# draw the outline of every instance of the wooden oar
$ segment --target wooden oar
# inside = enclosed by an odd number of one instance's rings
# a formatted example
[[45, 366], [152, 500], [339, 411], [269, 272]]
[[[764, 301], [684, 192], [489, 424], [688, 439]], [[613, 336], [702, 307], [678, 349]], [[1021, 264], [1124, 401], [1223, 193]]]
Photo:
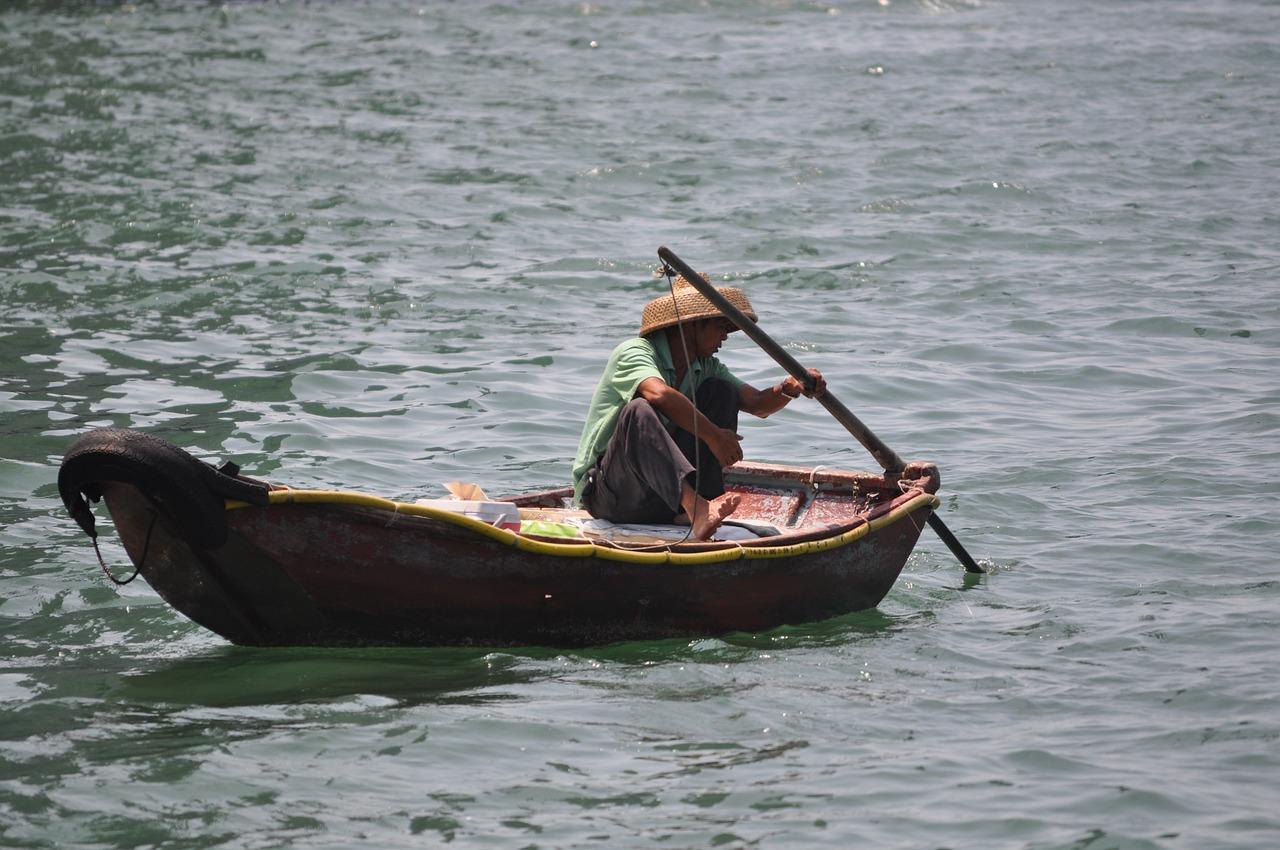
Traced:
[[[658, 249], [659, 257], [681, 275], [738, 327], [808, 390], [812, 390], [813, 378], [796, 359], [773, 340], [752, 320], [740, 311], [692, 268], [664, 246]], [[904, 466], [902, 459], [875, 435], [846, 407], [828, 390], [816, 399], [867, 449], [886, 472], [893, 474], [900, 473]], [[968, 553], [935, 511], [928, 517], [928, 523], [969, 573], [985, 572]]]

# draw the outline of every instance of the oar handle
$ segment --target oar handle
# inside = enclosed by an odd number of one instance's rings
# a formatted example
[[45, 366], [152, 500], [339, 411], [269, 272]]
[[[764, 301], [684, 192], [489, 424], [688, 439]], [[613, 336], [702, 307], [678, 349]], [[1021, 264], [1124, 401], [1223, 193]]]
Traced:
[[[663, 245], [658, 250], [658, 255], [666, 264], [678, 272], [739, 328], [808, 389], [812, 389], [813, 379], [802, 365], [707, 282], [693, 269]], [[902, 459], [871, 432], [857, 417], [835, 398], [829, 389], [817, 399], [872, 455], [888, 474], [899, 474], [904, 466]], [[985, 573], [969, 554], [936, 512], [931, 512], [927, 522], [969, 573]]]
[[[659, 257], [681, 275], [738, 327], [809, 391], [815, 380], [793, 356], [774, 341], [749, 317], [742, 312], [667, 247], [658, 248]], [[870, 453], [885, 471], [894, 474], [901, 472], [905, 464], [899, 456], [873, 433], [842, 403], [828, 390], [817, 399]]]

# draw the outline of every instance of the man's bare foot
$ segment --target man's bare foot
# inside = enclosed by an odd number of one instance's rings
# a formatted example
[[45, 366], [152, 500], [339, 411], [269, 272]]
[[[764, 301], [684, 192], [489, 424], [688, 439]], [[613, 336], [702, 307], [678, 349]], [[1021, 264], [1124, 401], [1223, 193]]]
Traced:
[[709, 540], [715, 531], [739, 506], [741, 498], [738, 494], [727, 494], [709, 502], [699, 497], [693, 520], [693, 536], [700, 540]]

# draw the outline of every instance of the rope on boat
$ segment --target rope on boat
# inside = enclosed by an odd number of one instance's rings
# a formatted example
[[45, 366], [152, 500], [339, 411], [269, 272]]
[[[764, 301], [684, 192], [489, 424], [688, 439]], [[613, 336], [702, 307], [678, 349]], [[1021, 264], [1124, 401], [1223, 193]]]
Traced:
[[690, 538], [697, 515], [697, 498], [700, 494], [701, 464], [700, 460], [701, 444], [698, 433], [697, 388], [693, 375], [689, 371], [692, 367], [684, 331], [684, 322], [679, 309], [679, 302], [674, 289], [674, 270], [664, 262], [663, 271], [668, 283], [677, 324], [678, 332], [685, 360], [685, 364], [690, 386], [690, 401], [695, 409], [692, 430], [694, 453], [693, 463], [694, 467], [694, 477], [693, 488], [695, 495], [695, 505], [693, 515], [689, 517], [689, 528], [682, 539], [673, 543], [654, 544], [639, 546], [621, 547], [635, 551], [656, 550], [663, 547], [670, 552], [670, 546], [685, 542]]
[[96, 535], [91, 538], [92, 543], [100, 565], [105, 575], [117, 586], [123, 586], [128, 584], [138, 577], [141, 567], [145, 563], [153, 531], [159, 516], [158, 511], [152, 511], [153, 516], [146, 535], [143, 551], [133, 574], [126, 579], [118, 579], [107, 566], [100, 551]]
[[[920, 491], [919, 483], [915, 480], [909, 481], [900, 478], [897, 482], [900, 491], [906, 494], [914, 490]], [[923, 531], [923, 525], [917, 522], [913, 514], [908, 516], [908, 518], [919, 533]]]

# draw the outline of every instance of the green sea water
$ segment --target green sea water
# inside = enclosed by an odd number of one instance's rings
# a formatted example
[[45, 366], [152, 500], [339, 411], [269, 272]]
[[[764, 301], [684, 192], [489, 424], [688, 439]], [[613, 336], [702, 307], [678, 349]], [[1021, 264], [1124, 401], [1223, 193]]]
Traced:
[[[650, 2], [9, 3], [0, 8], [0, 840], [3, 848], [812, 847], [1196, 850], [1280, 847], [1280, 584], [1275, 553], [1280, 546], [1280, 212], [1280, 4], [1266, 0], [1107, 3], [1037, 0]], [[936, 460], [943, 472], [943, 519], [990, 572], [972, 580], [928, 533], [878, 610], [766, 632], [589, 649], [258, 650], [234, 647], [175, 613], [142, 580], [117, 590], [62, 507], [54, 484], [60, 457], [77, 435], [98, 426], [137, 427], [271, 481], [417, 499], [461, 478], [504, 494], [565, 484], [589, 394], [609, 349], [636, 328], [662, 245], [750, 295], [763, 325], [904, 458]], [[874, 463], [817, 404], [743, 425], [748, 458], [862, 469]], [[738, 334], [721, 355], [740, 376], [764, 386], [782, 373]], [[108, 530], [103, 555], [121, 569], [126, 557]]]

